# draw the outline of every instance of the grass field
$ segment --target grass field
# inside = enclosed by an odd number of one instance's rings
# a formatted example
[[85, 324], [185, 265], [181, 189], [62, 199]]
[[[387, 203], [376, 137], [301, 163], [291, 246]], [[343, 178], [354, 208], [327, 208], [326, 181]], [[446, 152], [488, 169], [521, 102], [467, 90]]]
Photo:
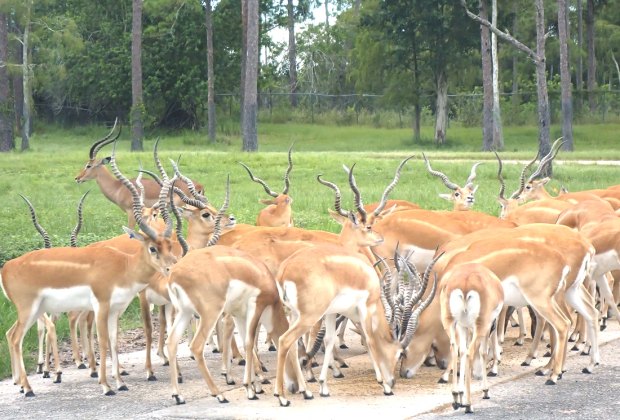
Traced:
[[[480, 152], [481, 130], [451, 127], [447, 146], [438, 149], [430, 140], [413, 143], [410, 130], [389, 130], [364, 127], [310, 126], [287, 124], [281, 125], [261, 124], [259, 128], [259, 153], [241, 153], [241, 140], [237, 138], [222, 138], [214, 145], [206, 144], [205, 135], [197, 133], [160, 133], [159, 155], [170, 172], [169, 158], [176, 159], [181, 156], [180, 166], [184, 174], [205, 184], [208, 198], [217, 206], [222, 202], [227, 174], [231, 177], [231, 210], [241, 223], [254, 223], [256, 215], [262, 207], [258, 200], [265, 197], [262, 187], [252, 182], [238, 162], [244, 162], [274, 190], [282, 190], [287, 148], [294, 143], [290, 194], [293, 199], [295, 224], [300, 227], [338, 232], [338, 225], [329, 218], [327, 211], [333, 204], [333, 192], [316, 182], [317, 173], [341, 186], [345, 208], [353, 205], [342, 164], [355, 165], [355, 175], [365, 203], [378, 201], [399, 162], [409, 155], [415, 156], [404, 168], [400, 182], [390, 197], [411, 200], [428, 209], [449, 209], [451, 205], [437, 196], [447, 191], [441, 182], [427, 173], [420, 153], [425, 152], [435, 169], [442, 171], [457, 185], [465, 181], [474, 162], [481, 161], [476, 182], [479, 186], [475, 209], [497, 215], [499, 208], [496, 200], [499, 187], [497, 180], [497, 163], [493, 154]], [[30, 152], [0, 154], [0, 229], [3, 239], [0, 243], [0, 263], [42, 246], [41, 238], [33, 228], [27, 208], [17, 193], [27, 196], [37, 210], [39, 221], [49, 233], [55, 246], [68, 245], [70, 232], [76, 221], [75, 211], [78, 200], [85, 191], [93, 189], [84, 206], [84, 225], [78, 241], [83, 245], [122, 234], [121, 226], [127, 222], [124, 213], [102, 195], [93, 181], [78, 185], [73, 179], [87, 160], [90, 144], [107, 133], [105, 126], [87, 127], [69, 130], [48, 126], [38, 128], [32, 139]], [[617, 136], [620, 126], [614, 125], [575, 126], [575, 151], [559, 153], [550, 190], [557, 192], [562, 185], [572, 191], [605, 187], [619, 183], [620, 168], [615, 166], [578, 164], [577, 159], [620, 160]], [[530, 160], [537, 152], [537, 131], [531, 127], [506, 128], [505, 150], [500, 153], [504, 160]], [[155, 135], [148, 135], [144, 143], [145, 152], [130, 153], [128, 133], [126, 129], [117, 146], [117, 161], [120, 169], [129, 177], [134, 177], [140, 161], [145, 168], [154, 170], [152, 151]], [[13, 305], [0, 295], [0, 332], [6, 331], [15, 320]], [[509, 194], [516, 188], [522, 165], [505, 163], [504, 174]], [[6, 343], [3, 338], [0, 342], [0, 378], [10, 374]], [[124, 320], [126, 326], [139, 325], [138, 310], [132, 305]], [[28, 353], [34, 349], [34, 329], [29, 334], [25, 348]], [[108, 156], [112, 149], [108, 146], [101, 150], [98, 157]], [[432, 127], [423, 130], [423, 138], [431, 139]], [[59, 325], [59, 336], [66, 336], [66, 323]], [[552, 137], [559, 137], [558, 128], [552, 127]]]

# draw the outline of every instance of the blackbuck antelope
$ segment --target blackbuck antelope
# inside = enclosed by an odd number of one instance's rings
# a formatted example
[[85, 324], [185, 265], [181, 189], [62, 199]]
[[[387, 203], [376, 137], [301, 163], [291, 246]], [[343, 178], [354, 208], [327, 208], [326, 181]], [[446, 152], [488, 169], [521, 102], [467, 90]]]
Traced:
[[[81, 183], [91, 180], [95, 180], [104, 196], [123, 210], [127, 215], [127, 223], [129, 228], [134, 228], [136, 221], [134, 217], [133, 204], [133, 198], [129, 192], [118, 179], [115, 178], [105, 166], [112, 160], [109, 156], [102, 159], [97, 158], [97, 154], [103, 147], [116, 141], [120, 135], [122, 127], [119, 126], [118, 131], [114, 137], [113, 135], [117, 126], [118, 120], [116, 120], [109, 134], [92, 144], [89, 153], [89, 159], [75, 178], [76, 183]], [[144, 205], [150, 207], [158, 201], [161, 188], [157, 183], [151, 180], [144, 180]], [[186, 194], [189, 193], [185, 184], [179, 186]], [[195, 182], [197, 190], [202, 191], [203, 187]], [[156, 154], [157, 141], [154, 149]], [[135, 184], [135, 180], [131, 182]]]
[[[107, 381], [106, 355], [109, 347], [112, 355], [112, 363], [118, 390], [127, 390], [118, 371], [117, 346], [117, 336], [118, 318], [138, 292], [147, 286], [149, 280], [156, 271], [167, 277], [176, 258], [171, 251], [172, 223], [160, 234], [143, 222], [139, 198], [134, 196], [134, 216], [141, 232], [124, 227], [127, 234], [142, 244], [140, 252], [128, 254], [110, 247], [92, 248], [76, 248], [68, 247], [45, 249], [30, 252], [7, 262], [1, 270], [1, 283], [5, 294], [15, 305], [18, 319], [6, 334], [9, 345], [14, 383], [20, 385], [26, 396], [33, 396], [34, 392], [29, 384], [23, 361], [22, 344], [26, 330], [45, 312], [57, 312], [95, 310], [97, 333], [101, 355], [99, 373], [99, 382], [105, 395], [114, 395]], [[110, 162], [114, 164], [114, 155]]]
[[470, 210], [473, 206], [475, 202], [475, 193], [477, 190], [478, 186], [473, 184], [476, 177], [476, 169], [482, 163], [480, 162], [476, 163], [472, 166], [469, 177], [467, 179], [463, 187], [461, 187], [450, 180], [444, 173], [432, 169], [429, 161], [423, 152], [423, 156], [428, 172], [432, 175], [441, 179], [445, 186], [452, 191], [450, 194], [439, 194], [440, 197], [453, 202], [453, 210], [457, 211], [462, 210]]
[[465, 263], [454, 267], [443, 275], [441, 280], [439, 297], [441, 309], [441, 320], [446, 333], [450, 336], [451, 358], [452, 365], [451, 369], [453, 377], [452, 386], [453, 404], [454, 408], [464, 407], [466, 413], [471, 413], [471, 380], [474, 373], [474, 360], [477, 359], [477, 367], [481, 370], [483, 398], [487, 399], [489, 390], [486, 371], [486, 355], [491, 339], [493, 348], [498, 348], [496, 329], [491, 335], [491, 331], [503, 306], [504, 294], [501, 282], [495, 274], [483, 265], [471, 263]]
[[[283, 263], [276, 278], [280, 295], [284, 303], [290, 310], [292, 322], [288, 330], [280, 337], [275, 392], [281, 406], [287, 406], [291, 404], [284, 394], [284, 363], [290, 350], [297, 357], [297, 346], [292, 345], [305, 333], [323, 318], [325, 325], [325, 359], [330, 360], [336, 337], [336, 319], [339, 313], [358, 323], [365, 338], [378, 383], [382, 385], [384, 394], [390, 396], [395, 382], [394, 371], [404, 349], [408, 344], [416, 330], [419, 316], [432, 300], [435, 292], [436, 281], [428, 297], [419, 304], [429, 279], [432, 263], [426, 271], [423, 279], [410, 276], [408, 281], [423, 286], [416, 290], [406, 285], [396, 289], [402, 292], [396, 298], [383, 294], [392, 292], [389, 282], [383, 286], [377, 272], [362, 255], [339, 246], [326, 245], [313, 247], [297, 251]], [[319, 380], [321, 396], [329, 396], [326, 380], [326, 364], [324, 364]], [[377, 242], [381, 237], [371, 230], [362, 229], [358, 233], [369, 243]], [[304, 398], [312, 398], [312, 394], [307, 390], [305, 380], [302, 387]], [[416, 271], [408, 263], [404, 265], [410, 274]], [[349, 217], [354, 220], [355, 216], [349, 213]]]
[[257, 226], [270, 226], [274, 227], [283, 226], [293, 226], [292, 208], [291, 205], [294, 200], [288, 195], [290, 184], [289, 176], [292, 169], [292, 144], [288, 151], [288, 166], [284, 176], [285, 187], [281, 193], [274, 192], [262, 179], [255, 177], [248, 166], [239, 162], [246, 170], [251, 180], [263, 186], [266, 193], [272, 197], [271, 199], [262, 199], [258, 201], [267, 206], [259, 212], [256, 223]]

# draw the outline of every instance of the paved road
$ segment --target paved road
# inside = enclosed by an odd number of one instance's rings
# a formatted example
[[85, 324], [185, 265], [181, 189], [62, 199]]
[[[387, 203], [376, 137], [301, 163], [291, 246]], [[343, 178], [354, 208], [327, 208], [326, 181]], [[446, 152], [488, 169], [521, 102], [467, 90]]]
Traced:
[[[130, 418], [135, 419], [237, 418], [302, 419], [360, 418], [419, 419], [449, 418], [466, 416], [462, 410], [452, 411], [450, 386], [436, 384], [441, 373], [436, 367], [425, 367], [411, 380], [399, 380], [391, 397], [382, 396], [380, 386], [376, 384], [368, 356], [364, 354], [358, 339], [351, 334], [348, 338], [351, 348], [343, 352], [351, 368], [344, 369], [345, 379], [329, 379], [331, 398], [319, 397], [317, 384], [309, 384], [315, 399], [306, 401], [298, 395], [291, 396], [292, 406], [282, 409], [273, 395], [273, 385], [265, 385], [265, 393], [256, 401], [247, 401], [242, 386], [225, 386], [220, 376], [216, 377], [230, 404], [220, 404], [210, 395], [186, 349], [181, 349], [180, 365], [186, 379], [180, 389], [188, 404], [177, 407], [171, 397], [168, 372], [155, 357], [158, 382], [147, 382], [142, 374], [143, 352], [123, 354], [121, 360], [130, 373], [126, 380], [129, 390], [110, 397], [103, 396], [95, 380], [71, 366], [64, 368], [63, 384], [53, 384], [37, 375], [30, 375], [36, 398], [24, 398], [10, 380], [0, 382], [0, 419]], [[473, 403], [476, 418], [545, 419], [620, 418], [620, 403], [618, 399], [620, 384], [620, 327], [614, 321], [601, 335], [602, 364], [593, 375], [581, 374], [587, 360], [573, 352], [568, 363], [568, 371], [556, 386], [546, 386], [544, 378], [537, 377], [532, 373], [547, 360], [538, 358], [532, 367], [526, 368], [519, 366], [526, 349], [512, 346], [513, 337], [507, 339], [499, 377], [491, 379], [490, 400], [482, 400], [477, 382]], [[269, 367], [268, 378], [274, 375], [274, 353], [261, 348], [261, 357]], [[218, 359], [207, 346], [208, 365], [215, 375], [219, 372]], [[237, 376], [241, 377], [241, 368], [236, 368]]]

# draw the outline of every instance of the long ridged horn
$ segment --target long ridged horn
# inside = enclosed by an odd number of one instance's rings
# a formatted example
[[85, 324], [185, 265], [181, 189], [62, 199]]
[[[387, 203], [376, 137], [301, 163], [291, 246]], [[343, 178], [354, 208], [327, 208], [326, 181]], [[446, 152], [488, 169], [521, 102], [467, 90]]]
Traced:
[[161, 175], [162, 179], [164, 182], [169, 179], [169, 178], [159, 158], [158, 153], [158, 144], [160, 140], [160, 137], [158, 137], [155, 142], [154, 147], [154, 152], [153, 150], [155, 164]]
[[536, 161], [538, 159], [539, 153], [540, 152], [538, 152], [532, 161], [531, 161], [524, 166], [521, 172], [520, 177], [520, 182], [519, 189], [512, 193], [510, 198], [512, 199], [516, 199], [523, 191], [525, 187], [526, 182], [525, 177], [526, 177], [526, 173], [529, 169]]
[[21, 198], [25, 201], [29, 208], [30, 209], [31, 219], [36, 229], [42, 237], [44, 242], [44, 248], [52, 248], [51, 241], [48, 234], [44, 228], [39, 224], [34, 208], [30, 201], [24, 196], [21, 194], [19, 194]]
[[[118, 117], [117, 117], [111, 130], [107, 135], [93, 144], [89, 152], [89, 156], [91, 160], [95, 158], [98, 152], [101, 148], [115, 140], [116, 139], [110, 139], [115, 129], [118, 122]], [[119, 132], [116, 138], [120, 135], [120, 128]]]
[[497, 176], [498, 180], [500, 183], [499, 198], [503, 200], [505, 200], [504, 194], [505, 192], [505, 183], [502, 174], [503, 164], [501, 160], [501, 159], [496, 151], [494, 151], [494, 153], [498, 161], [498, 172]]
[[160, 191], [158, 203], [157, 205], [159, 209], [163, 219], [166, 224], [166, 228], [163, 234], [164, 237], [169, 238], [171, 237], [173, 224], [167, 209], [167, 199], [169, 194], [173, 190], [172, 186], [177, 179], [176, 174], [174, 177], [166, 181]]
[[182, 256], [185, 256], [189, 250], [189, 246], [183, 235], [183, 223], [181, 215], [177, 207], [174, 203], [174, 193], [173, 195], [174, 187], [174, 183], [176, 180], [171, 183], [169, 193], [168, 191], [169, 203], [172, 212], [175, 217], [176, 221], [176, 231], [177, 239], [182, 248]]
[[425, 161], [427, 168], [428, 172], [432, 175], [440, 178], [446, 187], [454, 191], [458, 189], [459, 187], [455, 183], [451, 182], [447, 176], [443, 173], [432, 169], [430, 163], [426, 157], [424, 153], [422, 155]]
[[396, 170], [394, 177], [392, 181], [386, 188], [383, 193], [380, 203], [377, 207], [373, 212], [374, 216], [378, 216], [383, 210], [386, 204], [387, 204], [388, 196], [397, 184], [400, 178], [401, 171], [406, 162], [415, 156], [412, 155], [404, 159], [399, 165]]
[[470, 187], [468, 188], [473, 188], [473, 183], [476, 177], [476, 170], [479, 165], [483, 163], [481, 162], [477, 162], [472, 166], [469, 177], [467, 179], [465, 184], [465, 188]]
[[182, 174], [179, 169], [178, 164], [174, 160], [170, 159], [172, 165], [175, 173], [178, 178], [186, 184], [191, 194], [198, 200], [202, 201], [206, 204], [208, 203], [208, 199], [203, 195], [198, 192], [192, 180], [188, 177]]
[[349, 176], [349, 184], [352, 191], [354, 195], [355, 201], [354, 199], [356, 209], [361, 216], [361, 222], [366, 224], [367, 217], [367, 213], [364, 208], [362, 200], [361, 194], [357, 186], [353, 172], [356, 164], [353, 164], [348, 172]]
[[83, 222], [83, 204], [86, 197], [90, 192], [89, 190], [83, 194], [78, 204], [77, 211], [77, 221], [76, 225], [72, 231], [70, 237], [70, 247], [78, 247], [77, 241], [77, 237], [81, 229]]
[[[174, 186], [173, 190], [175, 194], [176, 194], [186, 203], [202, 209], [206, 208], [202, 203], [199, 205], [191, 204], [194, 202], [198, 202], [198, 200], [190, 199], [182, 190], [175, 186]], [[161, 187], [163, 187], [163, 183], [161, 179], [154, 172], [144, 169], [140, 169], [139, 171], [152, 177], [157, 183]], [[192, 201], [192, 203], [187, 202], [186, 200]]]
[[326, 181], [321, 178], [322, 174], [318, 174], [317, 177], [317, 181], [322, 184], [334, 190], [335, 194], [335, 199], [334, 208], [341, 216], [345, 217], [349, 217], [349, 212], [342, 209], [341, 206], [341, 193], [337, 185], [331, 182]]
[[548, 154], [541, 159], [537, 168], [535, 172], [529, 176], [528, 182], [530, 182], [540, 176], [540, 175], [546, 167], [549, 164], [553, 161], [559, 151], [561, 147], [565, 142], [560, 140], [563, 138], [561, 137], [554, 142]]
[[[304, 363], [308, 363], [316, 354], [320, 348], [323, 342], [326, 332], [326, 328], [323, 322], [323, 324], [316, 336], [313, 346], [310, 351], [306, 353], [307, 360]], [[336, 320], [336, 324], [335, 326], [337, 330], [340, 325], [346, 318], [344, 315], [339, 315]]]
[[215, 218], [214, 223], [214, 229], [213, 233], [206, 246], [208, 247], [216, 244], [221, 234], [221, 220], [226, 211], [228, 210], [230, 194], [230, 177], [228, 174], [227, 178], [225, 199]]
[[142, 179], [143, 175], [142, 166], [141, 162], [139, 162], [139, 173], [135, 180], [135, 183], [138, 189], [140, 194], [139, 194], [142, 206], [144, 206], [145, 194], [145, 189], [143, 184], [142, 183]]
[[129, 190], [132, 195], [133, 200], [133, 204], [132, 208], [134, 217], [138, 225], [143, 232], [153, 240], [157, 240], [157, 233], [149, 226], [145, 223], [142, 217], [142, 213], [143, 207], [140, 202], [140, 197], [135, 187], [120, 171], [117, 166], [115, 156], [115, 150], [116, 144], [115, 142], [110, 160], [110, 165], [112, 172], [117, 179]]
[[[406, 332], [404, 337], [401, 341], [401, 345], [406, 348], [410, 342], [414, 334], [417, 329], [421, 312], [429, 306], [436, 293], [437, 285], [437, 276], [435, 272], [434, 277], [433, 286], [429, 295], [416, 309], [408, 320], [406, 327]], [[444, 253], [443, 252], [436, 256], [435, 256], [425, 271], [423, 283], [424, 285], [424, 289], [426, 289], [432, 269], [438, 259], [442, 257]], [[423, 296], [424, 290], [419, 293], [420, 297]], [[417, 293], [415, 297], [417, 297]]]
[[283, 191], [282, 194], [288, 194], [289, 186], [290, 188], [290, 183], [289, 176], [293, 166], [292, 161], [292, 152], [293, 144], [289, 147], [288, 154], [288, 166], [286, 171], [284, 177], [285, 186]]
[[266, 193], [271, 196], [275, 198], [278, 197], [279, 194], [271, 190], [263, 180], [254, 176], [248, 166], [242, 163], [243, 162], [237, 162], [245, 168], [249, 175], [251, 180], [262, 185]]

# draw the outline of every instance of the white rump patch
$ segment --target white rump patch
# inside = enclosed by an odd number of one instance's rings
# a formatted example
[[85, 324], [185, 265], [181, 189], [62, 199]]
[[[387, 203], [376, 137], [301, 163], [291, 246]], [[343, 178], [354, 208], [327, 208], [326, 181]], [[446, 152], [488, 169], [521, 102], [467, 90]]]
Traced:
[[230, 279], [225, 300], [224, 311], [234, 316], [245, 316], [248, 311], [249, 306], [255, 306], [256, 298], [260, 293], [260, 289], [254, 286], [252, 286], [240, 280], [234, 279]]
[[463, 295], [463, 291], [460, 289], [454, 289], [449, 296], [449, 303], [450, 311], [457, 324], [467, 328], [471, 328], [479, 317], [481, 304], [480, 300], [480, 296], [478, 292], [474, 290], [469, 291], [466, 296]]
[[527, 301], [521, 291], [519, 286], [519, 282], [517, 276], [509, 276], [502, 280], [502, 286], [504, 290], [504, 304], [508, 306], [513, 306], [517, 308], [527, 306]]

